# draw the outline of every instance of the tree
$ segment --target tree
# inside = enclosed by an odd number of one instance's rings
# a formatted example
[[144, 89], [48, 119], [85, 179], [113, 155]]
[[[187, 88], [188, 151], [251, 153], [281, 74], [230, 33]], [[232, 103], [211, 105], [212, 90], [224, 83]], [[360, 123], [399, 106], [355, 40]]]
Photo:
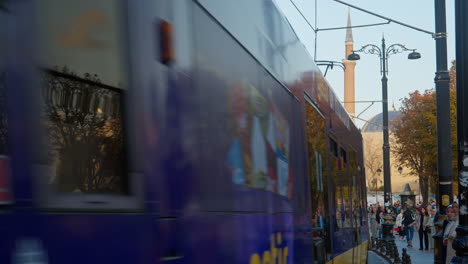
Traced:
[[399, 163], [403, 164], [419, 177], [420, 190], [423, 198], [423, 203], [427, 203], [429, 187], [429, 180], [437, 171], [437, 155], [436, 122], [435, 95], [432, 90], [428, 90], [421, 94], [418, 90], [410, 94], [409, 97], [402, 100], [402, 106], [400, 109], [401, 114], [397, 120], [393, 122], [394, 130], [393, 134], [396, 142], [392, 147], [392, 151], [395, 155]]
[[452, 65], [449, 72], [450, 78], [450, 106], [451, 128], [451, 133], [452, 165], [453, 189], [453, 193], [458, 195], [458, 161], [457, 156], [458, 158], [457, 145], [457, 122], [456, 115], [457, 117], [456, 98], [456, 60], [452, 60]]
[[[449, 88], [450, 86], [450, 91], [455, 91], [456, 89], [456, 62], [457, 61], [453, 60], [449, 71], [450, 81]], [[453, 101], [455, 101], [454, 99]]]
[[[398, 162], [407, 166], [413, 173], [418, 174], [421, 193], [423, 197], [423, 202], [427, 203], [429, 189], [437, 194], [437, 184], [438, 180], [437, 165], [437, 127], [436, 104], [436, 94], [434, 90], [427, 90], [422, 93], [418, 91], [409, 94], [409, 97], [402, 100], [402, 105], [400, 109], [401, 114], [397, 120], [393, 123], [394, 131], [395, 144], [392, 145], [392, 151], [397, 158]], [[457, 153], [456, 146], [457, 142], [456, 125], [456, 107], [455, 74], [456, 74], [455, 61], [452, 61], [452, 65], [449, 73], [451, 77], [450, 86], [450, 105], [451, 127], [452, 165], [453, 170], [452, 174], [454, 179], [454, 193], [457, 194]]]

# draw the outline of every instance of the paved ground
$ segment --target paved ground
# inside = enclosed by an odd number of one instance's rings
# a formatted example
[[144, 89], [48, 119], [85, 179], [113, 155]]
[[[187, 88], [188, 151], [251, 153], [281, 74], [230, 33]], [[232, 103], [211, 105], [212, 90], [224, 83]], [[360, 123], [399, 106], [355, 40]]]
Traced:
[[[410, 256], [411, 258], [412, 264], [424, 264], [433, 263], [434, 259], [434, 251], [432, 250], [427, 251], [425, 250], [419, 250], [419, 238], [417, 233], [415, 231], [415, 235], [413, 239], [413, 248], [408, 248], [407, 252]], [[401, 258], [402, 248], [407, 248], [407, 244], [406, 240], [404, 241], [400, 241], [397, 235], [395, 238], [396, 244], [399, 250], [400, 256]], [[369, 262], [369, 264], [374, 264], [371, 262]]]
[[368, 264], [390, 264], [384, 258], [378, 255], [378, 254], [371, 251], [368, 251]]

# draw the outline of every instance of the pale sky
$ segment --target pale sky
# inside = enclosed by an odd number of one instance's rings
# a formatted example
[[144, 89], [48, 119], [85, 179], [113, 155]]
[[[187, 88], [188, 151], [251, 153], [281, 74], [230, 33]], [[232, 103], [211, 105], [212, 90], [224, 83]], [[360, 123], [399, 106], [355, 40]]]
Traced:
[[[389, 108], [394, 102], [396, 109], [400, 107], [400, 100], [413, 91], [431, 89], [435, 87], [434, 80], [436, 68], [435, 53], [435, 40], [428, 34], [404, 27], [394, 23], [387, 25], [371, 27], [353, 28], [354, 47], [355, 51], [365, 44], [374, 44], [380, 47], [383, 34], [385, 37], [387, 46], [397, 43], [402, 44], [421, 53], [422, 58], [418, 60], [407, 60], [408, 52], [389, 56], [388, 94]], [[304, 20], [291, 2], [293, 1], [313, 26], [320, 29], [346, 26], [348, 7], [332, 0], [279, 0], [275, 0], [286, 16], [301, 40], [313, 57], [315, 46], [315, 33]], [[434, 1], [426, 0], [394, 0], [390, 1], [374, 0], [343, 0], [346, 2], [381, 15], [433, 32], [435, 31], [434, 8]], [[361, 59], [357, 63], [355, 71], [355, 101], [381, 100], [381, 80], [379, 56], [361, 53]], [[340, 61], [344, 58], [346, 29], [329, 31], [319, 31], [317, 35], [317, 60], [329, 60]], [[454, 0], [447, 0], [446, 9], [448, 40], [448, 69], [455, 58], [454, 7]], [[344, 74], [342, 69], [337, 67], [328, 71], [326, 78], [342, 101], [343, 97], [343, 84]], [[352, 26], [384, 22], [386, 21], [355, 9], [350, 9]], [[367, 120], [382, 111], [382, 103], [375, 103], [364, 113], [360, 117]], [[368, 103], [356, 103], [356, 114], [358, 114], [371, 104]], [[362, 127], [364, 122], [358, 121], [357, 126]], [[317, 17], [315, 17], [315, 5], [317, 1]], [[323, 73], [326, 67], [321, 67]]]

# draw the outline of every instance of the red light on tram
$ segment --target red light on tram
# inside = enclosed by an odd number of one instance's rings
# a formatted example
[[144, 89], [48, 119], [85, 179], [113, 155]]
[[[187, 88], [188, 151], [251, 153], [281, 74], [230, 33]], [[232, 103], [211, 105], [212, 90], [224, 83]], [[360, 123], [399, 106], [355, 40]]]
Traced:
[[0, 156], [0, 205], [4, 204], [8, 204], [12, 202], [11, 191], [11, 185], [9, 179], [10, 176], [9, 169], [10, 162], [8, 157], [4, 156]]
[[161, 55], [161, 59], [164, 64], [168, 64], [172, 62], [173, 61], [175, 56], [174, 57], [173, 30], [173, 25], [166, 21], [161, 21], [160, 26], [160, 35]]

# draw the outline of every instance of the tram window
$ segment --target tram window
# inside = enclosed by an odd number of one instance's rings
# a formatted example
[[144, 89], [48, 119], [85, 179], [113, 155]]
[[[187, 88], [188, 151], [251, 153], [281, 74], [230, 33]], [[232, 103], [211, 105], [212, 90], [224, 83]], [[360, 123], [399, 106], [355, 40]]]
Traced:
[[121, 104], [122, 98], [122, 91], [111, 89], [92, 80], [62, 73], [55, 71], [48, 71], [43, 78], [43, 90], [44, 102], [42, 116], [42, 120], [47, 130], [49, 147], [48, 152], [48, 162], [51, 167], [49, 183], [56, 192], [73, 193], [111, 193], [124, 194], [128, 192], [126, 161], [122, 112]]
[[42, 114], [41, 119], [47, 134], [46, 172], [48, 191], [58, 194], [64, 193], [106, 195], [131, 195], [131, 180], [127, 165], [126, 132], [124, 122], [125, 85], [127, 81], [123, 18], [118, 1], [110, 0], [95, 1], [91, 0], [76, 1], [42, 0], [37, 9], [37, 28], [39, 43], [39, 57], [41, 65], [45, 70], [41, 78], [42, 96]]
[[329, 211], [327, 202], [326, 202], [328, 194], [327, 173], [325, 167], [324, 160], [326, 156], [326, 146], [325, 123], [324, 119], [319, 113], [311, 104], [307, 103], [306, 106], [306, 115], [307, 119], [306, 124], [306, 130], [307, 148], [309, 167], [309, 179], [311, 187], [311, 198], [313, 202], [311, 203], [312, 215], [312, 226], [315, 227], [322, 228], [326, 233], [327, 226], [324, 220], [325, 215], [328, 215]]
[[340, 148], [340, 155], [342, 159], [344, 167], [345, 166], [346, 166], [348, 161], [347, 158], [347, 152], [342, 148]]
[[353, 211], [353, 226], [356, 227], [358, 222], [359, 217], [359, 213], [357, 209], [359, 208], [359, 201], [357, 189], [358, 180], [357, 177], [358, 173], [357, 164], [357, 157], [356, 152], [352, 149], [348, 149], [349, 161], [349, 168], [350, 174], [349, 172], [351, 183], [351, 200]]
[[330, 160], [331, 160], [330, 164], [331, 166], [330, 170], [332, 182], [333, 190], [335, 214], [335, 232], [343, 228], [344, 214], [343, 216], [344, 206], [342, 196], [344, 189], [341, 180], [339, 166], [339, 160], [335, 157], [332, 156]]
[[332, 156], [338, 157], [338, 145], [336, 141], [331, 138], [330, 139], [330, 152], [334, 155]]
[[351, 187], [349, 183], [349, 178], [348, 169], [344, 169], [342, 174], [342, 178], [343, 200], [345, 210], [344, 211], [344, 222], [343, 226], [346, 228], [351, 228], [352, 226], [352, 198], [351, 200], [352, 191]]
[[307, 95], [305, 98], [307, 102], [305, 105], [306, 123], [306, 137], [309, 168], [308, 174], [309, 176], [311, 199], [312, 227], [317, 228], [314, 230], [321, 229], [321, 235], [324, 240], [327, 256], [331, 256], [332, 252], [332, 242], [330, 234], [331, 230], [330, 221], [325, 220], [330, 214], [328, 199], [329, 198], [328, 185], [328, 170], [326, 166], [327, 154], [327, 149], [326, 145], [327, 137], [325, 131], [326, 124], [324, 118], [308, 99]]
[[364, 191], [366, 187], [365, 186], [365, 177], [364, 173], [363, 166], [364, 165], [360, 164], [358, 166], [358, 182], [357, 186], [359, 203], [360, 209], [361, 207], [360, 214], [361, 224], [366, 226], [367, 218], [364, 216], [368, 215], [364, 212], [367, 212], [366, 199], [365, 193]]

